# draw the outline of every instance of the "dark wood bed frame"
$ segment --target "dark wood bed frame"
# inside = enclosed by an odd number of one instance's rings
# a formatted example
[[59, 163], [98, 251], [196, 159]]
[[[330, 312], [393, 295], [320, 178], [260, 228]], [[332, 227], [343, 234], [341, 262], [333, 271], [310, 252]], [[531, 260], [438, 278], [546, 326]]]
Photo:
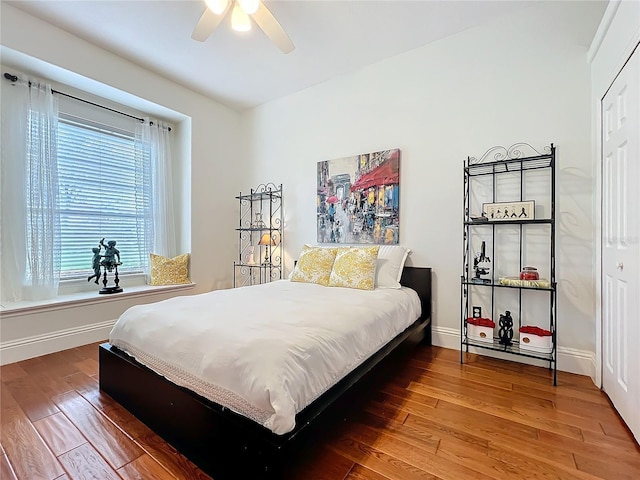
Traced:
[[99, 349], [99, 371], [100, 389], [109, 395], [204, 471], [216, 479], [236, 478], [279, 478], [280, 469], [297, 448], [304, 448], [313, 437], [328, 428], [347, 400], [366, 385], [367, 374], [401, 346], [411, 346], [421, 342], [431, 345], [431, 268], [405, 266], [400, 283], [414, 289], [419, 295], [422, 306], [422, 314], [420, 318], [361, 365], [297, 415], [295, 430], [283, 435], [278, 435], [253, 421], [171, 382], [147, 368], [122, 351], [104, 342]]

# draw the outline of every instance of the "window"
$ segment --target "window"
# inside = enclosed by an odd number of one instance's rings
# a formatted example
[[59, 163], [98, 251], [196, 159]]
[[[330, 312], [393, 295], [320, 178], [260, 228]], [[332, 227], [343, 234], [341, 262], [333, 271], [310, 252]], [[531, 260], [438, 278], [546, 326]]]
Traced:
[[57, 296], [60, 280], [85, 279], [85, 282], [68, 282], [64, 289], [93, 288], [86, 281], [94, 272], [94, 252], [102, 241], [116, 242], [120, 255], [119, 274], [148, 272], [149, 252], [171, 257], [176, 255], [176, 233], [174, 216], [170, 126], [163, 121], [119, 112], [120, 108], [100, 105], [109, 102], [96, 97], [97, 103], [57, 91], [41, 81], [22, 74], [8, 77], [14, 87], [1, 89], [3, 149], [0, 157], [3, 181], [0, 222], [0, 248], [3, 259], [12, 259], [0, 268], [0, 299], [4, 302], [51, 299]]
[[[58, 167], [60, 212], [61, 264], [60, 279], [69, 279], [93, 275], [91, 267], [92, 247], [97, 247], [101, 238], [107, 236], [105, 241], [116, 240], [122, 263], [119, 273], [141, 273], [148, 262], [147, 248], [151, 222], [150, 155], [147, 147], [136, 155], [136, 149], [141, 147], [133, 131], [106, 125], [70, 115], [60, 113], [58, 127]], [[134, 119], [130, 127], [135, 128]]]

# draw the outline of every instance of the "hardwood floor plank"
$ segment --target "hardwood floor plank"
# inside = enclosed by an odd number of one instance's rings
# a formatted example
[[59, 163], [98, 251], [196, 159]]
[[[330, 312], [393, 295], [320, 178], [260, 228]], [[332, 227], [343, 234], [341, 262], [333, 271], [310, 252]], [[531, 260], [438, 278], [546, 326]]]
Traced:
[[0, 366], [0, 377], [3, 382], [15, 380], [24, 377], [28, 375], [21, 366], [17, 363], [13, 363]]
[[30, 420], [33, 422], [60, 411], [41, 390], [31, 377], [23, 377], [7, 382], [1, 382], [7, 388]]
[[401, 440], [418, 447], [425, 448], [431, 451], [436, 452], [440, 442], [440, 437], [435, 435], [431, 432], [421, 429], [417, 429], [410, 425], [386, 420], [381, 417], [363, 410], [358, 416], [353, 419], [353, 422], [361, 424], [373, 429], [379, 434], [386, 434], [394, 438]]
[[293, 464], [287, 468], [283, 476], [288, 480], [315, 480], [338, 479], [344, 479], [354, 466], [354, 462], [346, 458], [340, 454], [323, 446], [318, 448], [314, 448], [302, 453], [301, 457], [295, 460]]
[[438, 411], [433, 413], [439, 418], [437, 419], [443, 420], [449, 425], [454, 425], [458, 428], [463, 429], [470, 429], [478, 433], [486, 433], [485, 439], [494, 439], [499, 436], [505, 436], [515, 440], [536, 440], [538, 437], [538, 428], [527, 425], [520, 424], [489, 412], [485, 412], [478, 410], [471, 412], [467, 409], [456, 404], [442, 400], [437, 407]]
[[99, 358], [99, 344], [106, 342], [106, 338], [105, 340], [97, 343], [94, 343], [78, 347], [74, 349], [79, 356], [83, 359], [92, 359], [98, 362]]
[[580, 429], [572, 427], [547, 419], [539, 419], [529, 413], [520, 413], [504, 407], [495, 405], [487, 401], [469, 397], [465, 394], [457, 393], [423, 384], [413, 383], [409, 386], [409, 390], [434, 396], [438, 398], [470, 409], [492, 414], [517, 423], [562, 434], [570, 438], [582, 439], [582, 433]]
[[31, 359], [20, 362], [21, 367], [25, 370], [45, 395], [50, 399], [57, 395], [59, 395], [73, 390], [64, 380], [63, 376], [57, 374], [55, 366], [50, 365], [43, 361], [41, 357]]
[[151, 434], [138, 438], [137, 441], [144, 451], [157, 461], [174, 476], [181, 480], [207, 480], [211, 478], [203, 472], [164, 440], [156, 434], [152, 432]]
[[0, 479], [5, 480], [17, 480], [15, 473], [7, 457], [3, 454], [4, 455], [0, 455]]
[[[122, 429], [135, 440], [143, 439], [155, 433], [132, 414], [119, 404], [114, 401], [106, 394], [101, 393], [91, 398], [94, 405], [100, 402], [103, 406], [102, 411], [110, 420]], [[110, 400], [109, 404], [106, 399]]]
[[609, 420], [600, 420], [600, 425], [605, 435], [614, 437], [620, 439], [626, 440], [631, 438], [632, 434], [628, 428], [621, 419], [616, 413], [616, 417]]
[[420, 379], [413, 382], [468, 396], [470, 398], [478, 399], [486, 401], [498, 406], [502, 406], [508, 408], [518, 407], [531, 408], [537, 408], [541, 409], [545, 408], [554, 409], [553, 401], [525, 395], [512, 395], [511, 390], [505, 391], [496, 388], [490, 385], [483, 385], [467, 382], [458, 375], [452, 372], [450, 374], [436, 373], [426, 370]]
[[122, 480], [119, 476], [111, 467], [90, 444], [86, 443], [74, 449], [59, 456], [60, 461], [64, 466], [72, 480], [93, 480], [97, 479], [104, 480]]
[[[93, 376], [99, 368], [99, 364], [97, 359], [91, 358], [86, 358], [81, 361], [75, 363], [75, 365], [80, 371], [88, 376]], [[97, 381], [97, 378], [92, 380]]]
[[73, 424], [68, 419], [63, 413], [58, 413], [32, 423], [54, 454], [58, 456], [79, 446], [87, 442], [87, 440]]
[[[426, 431], [433, 431], [435, 435], [439, 435], [450, 442], [453, 437], [464, 445], [473, 445], [477, 448], [481, 447], [487, 456], [491, 448], [501, 448], [518, 454], [522, 453], [534, 459], [543, 457], [557, 466], [563, 466], [575, 469], [575, 464], [572, 454], [561, 450], [551, 449], [537, 438], [529, 438], [525, 436], [520, 436], [507, 430], [498, 429], [486, 424], [480, 418], [476, 424], [476, 415], [466, 415], [462, 411], [458, 412], [448, 412], [432, 419], [425, 419], [411, 414], [405, 423]], [[474, 431], [473, 435], [465, 432]]]
[[361, 444], [349, 438], [341, 438], [334, 441], [330, 447], [338, 453], [370, 470], [390, 479], [415, 480], [441, 480], [440, 478], [403, 461], [379, 451], [372, 447]]
[[57, 406], [74, 425], [104, 457], [115, 470], [134, 460], [144, 453], [134, 441], [111, 422], [80, 395], [74, 391], [53, 398]]
[[149, 479], [158, 480], [174, 480], [177, 478], [170, 473], [159, 463], [153, 458], [146, 454], [145, 454], [132, 462], [122, 467], [117, 471], [124, 480], [145, 480]]
[[[539, 440], [548, 445], [550, 449], [555, 449], [575, 453], [579, 453], [598, 458], [602, 456], [611, 462], [618, 462], [622, 459], [626, 459], [630, 461], [635, 461], [640, 460], [640, 447], [632, 445], [626, 442], [622, 444], [615, 445], [602, 443], [595, 439], [590, 439], [593, 441], [582, 441], [568, 438], [553, 432], [539, 431]], [[590, 432], [584, 432], [588, 436]]]
[[583, 431], [584, 442], [604, 446], [610, 446], [624, 451], [640, 453], [640, 448], [631, 435], [630, 433], [626, 438], [610, 436], [602, 432], [595, 432], [587, 430]]
[[588, 456], [580, 454], [574, 454], [575, 459], [578, 470], [589, 473], [598, 478], [610, 480], [638, 480], [640, 477], [640, 462], [627, 461], [623, 460], [619, 462], [612, 463], [602, 457]]
[[361, 465], [356, 464], [344, 480], [392, 480], [387, 477], [377, 473]]
[[348, 438], [361, 445], [372, 445], [378, 451], [413, 467], [443, 479], [449, 479], [453, 480], [463, 478], [491, 479], [478, 471], [461, 464], [454, 464], [444, 461], [428, 448], [417, 447], [406, 442], [392, 439], [388, 434], [378, 435], [374, 432], [352, 428], [345, 434]]
[[1, 426], [0, 440], [5, 450], [7, 458], [12, 466], [19, 480], [53, 480], [64, 473], [60, 464], [39, 435], [26, 415], [20, 408], [18, 404], [6, 388], [0, 388], [0, 402], [1, 410], [0, 414]]
[[513, 383], [507, 380], [503, 380], [495, 376], [483, 374], [482, 372], [471, 372], [466, 369], [464, 365], [456, 364], [458, 365], [451, 364], [439, 363], [435, 361], [427, 361], [413, 358], [409, 365], [430, 371], [437, 374], [441, 374], [457, 376], [473, 384], [478, 384], [509, 391], [513, 390]]

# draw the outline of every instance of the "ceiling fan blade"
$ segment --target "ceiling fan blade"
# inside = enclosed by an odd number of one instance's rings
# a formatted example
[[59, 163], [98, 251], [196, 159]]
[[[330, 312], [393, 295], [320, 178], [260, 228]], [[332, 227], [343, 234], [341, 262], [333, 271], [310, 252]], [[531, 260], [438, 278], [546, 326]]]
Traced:
[[208, 8], [205, 9], [196, 26], [191, 36], [195, 40], [204, 42], [218, 26], [226, 14], [230, 6], [228, 6], [220, 15], [215, 14]]
[[289, 37], [280, 24], [261, 0], [258, 9], [255, 13], [252, 14], [252, 17], [265, 34], [283, 53], [287, 54], [294, 50], [295, 47]]

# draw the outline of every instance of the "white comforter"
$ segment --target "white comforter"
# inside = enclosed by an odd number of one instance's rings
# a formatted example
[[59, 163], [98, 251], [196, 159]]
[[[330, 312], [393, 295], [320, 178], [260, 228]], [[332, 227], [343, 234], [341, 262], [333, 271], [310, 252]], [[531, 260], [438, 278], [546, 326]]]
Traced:
[[250, 418], [278, 434], [289, 432], [295, 427], [295, 415], [386, 343], [413, 323], [420, 316], [420, 301], [415, 291], [407, 288], [366, 291], [293, 282], [283, 280], [266, 284], [174, 298], [152, 304], [135, 306], [124, 312], [110, 333], [110, 343], [122, 349], [150, 368], [173, 382]]

